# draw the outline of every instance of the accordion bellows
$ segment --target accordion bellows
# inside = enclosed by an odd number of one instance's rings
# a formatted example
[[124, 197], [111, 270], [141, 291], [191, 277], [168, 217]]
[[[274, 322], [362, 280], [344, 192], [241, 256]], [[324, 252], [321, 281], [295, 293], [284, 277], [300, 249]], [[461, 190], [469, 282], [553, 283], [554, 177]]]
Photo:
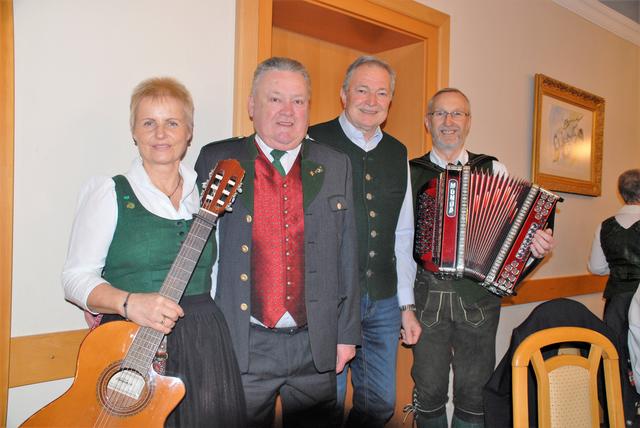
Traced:
[[530, 247], [535, 231], [544, 228], [560, 197], [536, 185], [511, 176], [497, 175], [482, 171], [471, 171], [470, 166], [457, 166], [449, 165], [439, 177], [429, 181], [418, 193], [416, 208], [415, 255], [425, 269], [447, 276], [458, 277], [465, 276], [477, 281], [491, 292], [501, 296], [514, 295], [516, 286], [522, 275], [531, 252]]

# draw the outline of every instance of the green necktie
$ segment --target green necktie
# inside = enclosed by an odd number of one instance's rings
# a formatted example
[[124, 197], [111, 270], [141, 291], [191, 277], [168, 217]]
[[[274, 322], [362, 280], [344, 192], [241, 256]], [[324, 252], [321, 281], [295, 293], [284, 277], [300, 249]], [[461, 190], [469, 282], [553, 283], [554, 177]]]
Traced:
[[286, 173], [282, 164], [280, 161], [281, 157], [287, 152], [285, 151], [280, 150], [276, 149], [274, 149], [269, 153], [272, 155], [274, 159], [272, 163], [275, 168], [281, 175], [282, 176], [286, 176]]

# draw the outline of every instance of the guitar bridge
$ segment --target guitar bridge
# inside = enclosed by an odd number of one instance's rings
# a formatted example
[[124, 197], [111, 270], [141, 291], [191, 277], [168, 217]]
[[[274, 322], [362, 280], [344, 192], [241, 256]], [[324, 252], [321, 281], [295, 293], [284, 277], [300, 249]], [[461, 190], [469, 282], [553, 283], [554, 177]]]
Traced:
[[140, 398], [145, 385], [145, 380], [143, 376], [132, 370], [125, 369], [114, 374], [108, 382], [107, 389], [112, 392], [118, 393], [137, 400]]

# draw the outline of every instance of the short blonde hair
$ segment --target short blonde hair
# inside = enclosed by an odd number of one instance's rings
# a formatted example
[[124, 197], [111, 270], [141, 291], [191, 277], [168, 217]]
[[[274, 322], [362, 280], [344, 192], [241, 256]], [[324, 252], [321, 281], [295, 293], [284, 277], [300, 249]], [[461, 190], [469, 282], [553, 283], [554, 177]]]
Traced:
[[135, 87], [132, 94], [130, 104], [130, 123], [131, 131], [133, 132], [137, 110], [140, 103], [144, 98], [160, 99], [166, 97], [170, 97], [175, 99], [183, 104], [185, 115], [189, 129], [193, 132], [194, 103], [191, 94], [184, 85], [174, 78], [170, 77], [155, 77], [144, 80]]

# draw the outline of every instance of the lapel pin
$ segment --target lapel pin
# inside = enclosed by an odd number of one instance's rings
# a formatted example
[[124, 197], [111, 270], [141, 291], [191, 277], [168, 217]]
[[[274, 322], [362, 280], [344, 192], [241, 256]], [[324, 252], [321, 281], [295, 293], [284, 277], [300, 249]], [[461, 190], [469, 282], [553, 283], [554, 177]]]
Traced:
[[317, 174], [319, 174], [323, 172], [323, 168], [324, 167], [320, 166], [316, 168], [316, 169], [309, 172], [311, 176], [313, 176]]

